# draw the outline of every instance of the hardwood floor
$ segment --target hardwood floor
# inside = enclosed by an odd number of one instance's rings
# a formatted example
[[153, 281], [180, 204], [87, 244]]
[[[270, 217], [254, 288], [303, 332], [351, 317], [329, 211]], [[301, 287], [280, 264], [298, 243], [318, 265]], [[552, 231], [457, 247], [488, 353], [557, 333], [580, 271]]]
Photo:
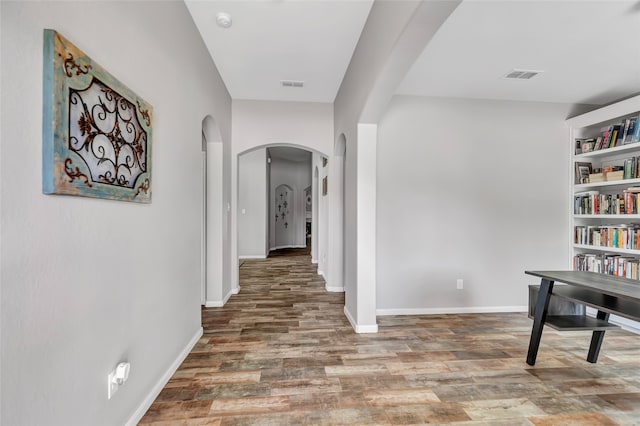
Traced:
[[326, 292], [306, 250], [280, 251], [265, 260], [246, 260], [240, 269], [241, 293], [232, 297], [224, 308], [202, 309], [203, 336], [139, 423], [146, 425], [249, 425], [424, 424], [429, 423], [471, 425], [640, 425], [640, 337], [623, 331], [607, 332], [598, 364], [592, 365], [585, 360], [590, 339], [590, 332], [559, 332], [546, 328], [535, 368], [524, 363], [532, 321], [523, 314], [478, 314], [380, 317], [378, 334], [355, 334], [343, 313], [344, 294]]

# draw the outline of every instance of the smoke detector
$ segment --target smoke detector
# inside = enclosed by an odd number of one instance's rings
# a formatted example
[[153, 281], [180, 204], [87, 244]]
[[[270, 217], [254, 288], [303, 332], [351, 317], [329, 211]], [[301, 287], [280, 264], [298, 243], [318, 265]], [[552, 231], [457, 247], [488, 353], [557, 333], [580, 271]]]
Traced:
[[281, 82], [282, 87], [296, 87], [300, 88], [304, 86], [304, 81], [284, 80], [279, 81]]
[[536, 70], [514, 69], [504, 75], [503, 78], [508, 79], [513, 79], [528, 80], [543, 72], [544, 71]]
[[231, 27], [232, 23], [232, 19], [230, 14], [225, 12], [220, 12], [216, 14], [216, 21], [217, 25], [225, 29]]

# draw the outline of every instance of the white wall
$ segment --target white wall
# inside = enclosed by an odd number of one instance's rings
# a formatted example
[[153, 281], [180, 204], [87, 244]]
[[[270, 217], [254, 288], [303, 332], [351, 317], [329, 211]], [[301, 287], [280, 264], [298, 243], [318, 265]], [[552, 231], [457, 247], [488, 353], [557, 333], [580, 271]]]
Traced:
[[317, 230], [314, 236], [318, 242], [317, 254], [318, 274], [323, 275], [327, 281], [328, 270], [329, 248], [329, 234], [328, 230], [329, 214], [329, 196], [322, 195], [322, 191], [323, 179], [328, 176], [329, 170], [328, 165], [323, 167], [322, 156], [314, 153], [312, 157], [313, 168], [318, 170], [317, 182], [315, 184], [314, 202], [316, 202], [314, 209], [315, 215], [313, 220], [317, 222]]
[[[282, 102], [264, 101], [234, 100], [232, 104], [233, 120], [233, 142], [231, 160], [231, 182], [232, 210], [237, 212], [238, 204], [238, 186], [237, 177], [238, 155], [254, 148], [272, 145], [287, 145], [298, 147], [325, 154], [332, 151], [333, 143], [333, 104], [320, 103]], [[235, 256], [238, 252], [237, 239], [238, 223], [235, 215], [231, 215], [231, 256]], [[231, 258], [231, 281], [234, 289], [238, 289], [238, 277], [237, 258]]]
[[[270, 209], [269, 220], [272, 231], [271, 249], [290, 247], [306, 247], [305, 214], [305, 200], [304, 189], [311, 185], [311, 161], [296, 162], [274, 157], [271, 162], [270, 197], [269, 196]], [[281, 185], [285, 185], [292, 189], [293, 193], [289, 198], [291, 203], [288, 207], [290, 214], [287, 219], [289, 225], [283, 229], [281, 220], [275, 222], [275, 214], [279, 212], [277, 198], [280, 194], [277, 190]]]
[[210, 307], [223, 305], [223, 300], [229, 292], [223, 294], [224, 280], [224, 221], [225, 211], [223, 203], [224, 197], [223, 174], [224, 148], [222, 143], [208, 142], [206, 154], [207, 158], [206, 213], [206, 256], [207, 260], [206, 273], [205, 306]]
[[[225, 145], [231, 140], [231, 100], [186, 9], [182, 2], [2, 2], [1, 33], [2, 94], [0, 195], [3, 203], [0, 219], [2, 251], [0, 255], [1, 301], [2, 425], [120, 425], [136, 420], [136, 412], [153, 398], [167, 372], [200, 333], [200, 303], [202, 168], [201, 135], [203, 118], [209, 113], [218, 122]], [[42, 60], [44, 28], [56, 29], [153, 106], [153, 202], [149, 205], [75, 197], [43, 195], [41, 186]], [[131, 361], [131, 377], [110, 401], [106, 394], [107, 374], [122, 360]]]
[[239, 186], [238, 197], [238, 254], [240, 258], [265, 258], [268, 253], [265, 251], [267, 236], [267, 230], [265, 218], [267, 214], [267, 162], [266, 149], [263, 148], [240, 155], [238, 166], [238, 182]]
[[[527, 286], [533, 281], [524, 275], [524, 269], [565, 269], [569, 259], [569, 234], [568, 223], [569, 199], [568, 130], [564, 122], [570, 110], [569, 105], [555, 104], [407, 97], [395, 97], [379, 125], [377, 166], [377, 313], [401, 313], [470, 311], [515, 309], [527, 305]], [[457, 278], [464, 278], [464, 290], [456, 290]]]

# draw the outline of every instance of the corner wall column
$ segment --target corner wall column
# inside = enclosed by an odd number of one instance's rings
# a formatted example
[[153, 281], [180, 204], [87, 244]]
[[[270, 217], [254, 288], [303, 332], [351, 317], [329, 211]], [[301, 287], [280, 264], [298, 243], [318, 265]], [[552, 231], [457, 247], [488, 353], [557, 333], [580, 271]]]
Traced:
[[360, 333], [374, 333], [378, 331], [376, 319], [376, 207], [377, 153], [377, 125], [359, 123], [357, 127], [357, 232], [357, 305], [356, 331]]

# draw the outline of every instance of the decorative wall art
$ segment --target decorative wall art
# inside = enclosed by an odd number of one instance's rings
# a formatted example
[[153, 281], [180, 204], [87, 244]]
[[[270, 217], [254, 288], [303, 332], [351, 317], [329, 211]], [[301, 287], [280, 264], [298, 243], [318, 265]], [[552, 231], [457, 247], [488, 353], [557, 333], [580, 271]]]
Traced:
[[328, 184], [327, 182], [328, 176], [325, 176], [322, 181], [322, 195], [325, 196], [327, 195], [328, 191]]
[[61, 35], [53, 30], [44, 30], [43, 130], [43, 193], [48, 194], [61, 194], [151, 203], [152, 107]]
[[304, 190], [305, 198], [305, 211], [307, 212], [311, 212], [312, 210], [312, 192], [311, 185]]
[[286, 185], [281, 185], [276, 188], [275, 207], [276, 211], [275, 216], [275, 221], [277, 225], [278, 223], [286, 229], [289, 225], [290, 215], [291, 199], [292, 189]]

